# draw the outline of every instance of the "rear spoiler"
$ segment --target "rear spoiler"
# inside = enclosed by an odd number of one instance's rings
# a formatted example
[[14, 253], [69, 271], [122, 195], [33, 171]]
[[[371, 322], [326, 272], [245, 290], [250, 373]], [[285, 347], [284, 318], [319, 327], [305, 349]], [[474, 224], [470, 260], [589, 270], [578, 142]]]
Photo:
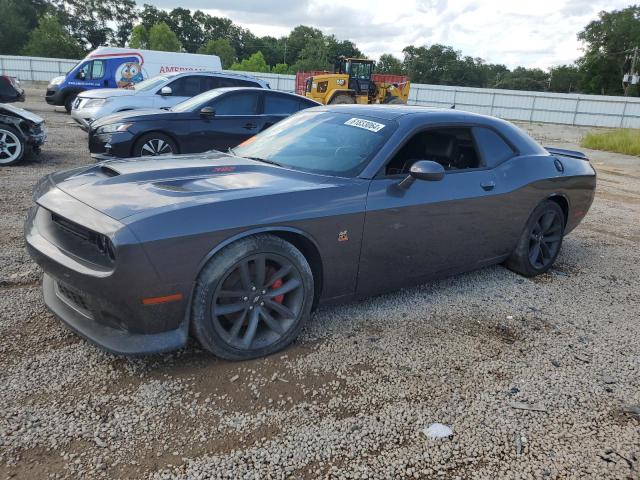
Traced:
[[583, 153], [578, 151], [563, 149], [552, 147], [544, 147], [548, 152], [553, 155], [559, 155], [572, 158], [580, 159], [588, 161], [588, 157]]

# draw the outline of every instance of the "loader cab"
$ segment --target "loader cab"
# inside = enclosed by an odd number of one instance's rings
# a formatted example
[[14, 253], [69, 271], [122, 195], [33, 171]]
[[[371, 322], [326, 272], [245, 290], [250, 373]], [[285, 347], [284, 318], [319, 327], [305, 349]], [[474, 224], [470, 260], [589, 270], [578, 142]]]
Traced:
[[336, 61], [334, 67], [334, 73], [345, 74], [349, 76], [349, 88], [353, 90], [358, 95], [366, 95], [369, 97], [374, 97], [376, 92], [376, 88], [375, 84], [372, 80], [372, 76], [375, 65], [374, 60], [349, 58], [343, 57], [339, 57]]

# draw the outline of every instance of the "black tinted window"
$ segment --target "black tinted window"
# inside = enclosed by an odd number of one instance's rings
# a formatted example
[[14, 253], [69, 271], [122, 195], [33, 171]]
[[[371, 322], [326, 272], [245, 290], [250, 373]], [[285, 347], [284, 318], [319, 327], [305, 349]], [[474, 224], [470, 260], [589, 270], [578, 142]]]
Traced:
[[275, 94], [265, 94], [264, 111], [265, 114], [291, 114], [297, 112], [300, 108], [300, 101], [298, 98]]
[[217, 77], [210, 76], [212, 77], [202, 77], [202, 92], [214, 89], [219, 88], [223, 85], [220, 84], [220, 79]]
[[226, 95], [222, 98], [212, 103], [217, 115], [256, 115], [257, 111], [258, 97], [257, 93], [251, 92], [247, 92], [243, 93]]
[[495, 132], [487, 128], [479, 127], [475, 127], [473, 130], [478, 147], [485, 162], [488, 167], [493, 167], [501, 163], [514, 155], [514, 152], [510, 146]]
[[182, 77], [172, 82], [168, 85], [172, 90], [172, 95], [177, 96], [191, 97], [197, 95], [201, 93], [200, 84], [200, 76], [187, 76], [186, 77]]

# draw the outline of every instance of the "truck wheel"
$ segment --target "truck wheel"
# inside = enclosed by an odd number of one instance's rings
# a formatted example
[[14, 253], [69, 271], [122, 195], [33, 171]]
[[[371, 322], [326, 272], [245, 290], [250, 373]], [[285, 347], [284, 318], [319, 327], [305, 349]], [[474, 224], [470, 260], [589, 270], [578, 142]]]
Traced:
[[64, 101], [64, 106], [67, 113], [71, 113], [72, 108], [75, 100], [77, 96], [76, 94], [68, 94]]
[[356, 103], [355, 99], [351, 96], [347, 94], [338, 94], [328, 103], [333, 104], [354, 104]]
[[196, 284], [192, 308], [192, 332], [204, 348], [222, 358], [230, 360], [245, 360], [268, 355], [284, 348], [294, 341], [308, 319], [313, 301], [314, 281], [311, 269], [304, 255], [290, 243], [278, 237], [270, 235], [256, 235], [233, 243], [214, 255], [199, 275]]
[[0, 125], [0, 165], [5, 166], [16, 164], [22, 160], [25, 154], [25, 145], [21, 135], [14, 127], [7, 125]]
[[390, 97], [389, 97], [382, 102], [385, 104], [407, 104], [401, 98], [393, 96], [392, 96]]

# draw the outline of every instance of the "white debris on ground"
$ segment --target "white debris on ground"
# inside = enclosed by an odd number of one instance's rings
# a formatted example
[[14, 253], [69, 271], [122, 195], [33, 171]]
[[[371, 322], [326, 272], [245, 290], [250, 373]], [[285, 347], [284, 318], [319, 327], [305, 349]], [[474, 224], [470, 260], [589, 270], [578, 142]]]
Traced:
[[447, 438], [453, 435], [453, 430], [449, 426], [439, 423], [434, 423], [427, 427], [422, 432], [430, 439], [440, 439]]

